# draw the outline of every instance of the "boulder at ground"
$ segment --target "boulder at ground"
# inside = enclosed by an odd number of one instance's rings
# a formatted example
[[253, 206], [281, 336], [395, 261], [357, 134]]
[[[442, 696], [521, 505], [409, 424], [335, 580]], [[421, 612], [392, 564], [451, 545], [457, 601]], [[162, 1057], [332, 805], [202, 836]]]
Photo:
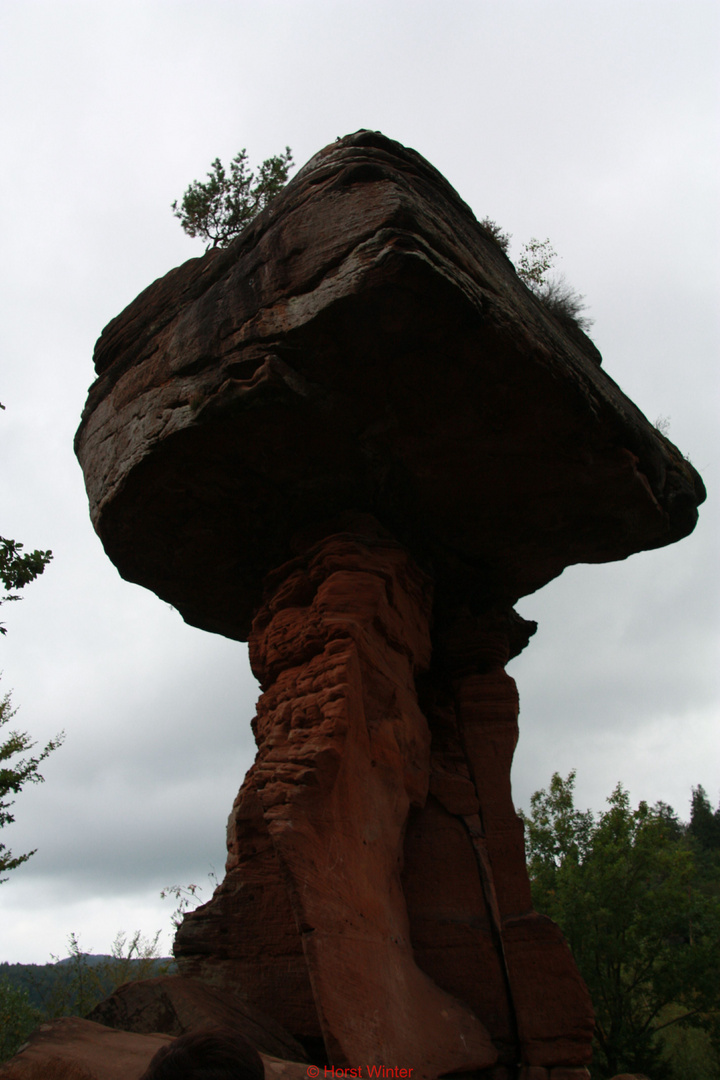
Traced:
[[[141, 1034], [118, 1030], [80, 1017], [65, 1017], [40, 1026], [30, 1037], [24, 1048], [8, 1062], [0, 1065], [0, 1080], [138, 1080], [159, 1048], [173, 1040], [170, 1036], [156, 1033]], [[307, 1064], [261, 1052], [267, 1080], [308, 1080]], [[220, 1009], [218, 1019], [223, 1015]]]
[[0, 1066], [0, 1080], [137, 1080], [159, 1048], [172, 1040], [168, 1036], [161, 1034], [138, 1034], [121, 1031], [77, 1017], [65, 1017], [40, 1026], [30, 1037], [24, 1049], [6, 1064]]
[[279, 1024], [246, 1002], [235, 999], [232, 995], [191, 979], [170, 975], [126, 983], [93, 1009], [87, 1018], [109, 1027], [140, 1034], [159, 1033], [176, 1036], [211, 1027], [218, 1026], [240, 1034], [261, 1052], [298, 1061], [306, 1060], [304, 1050]]

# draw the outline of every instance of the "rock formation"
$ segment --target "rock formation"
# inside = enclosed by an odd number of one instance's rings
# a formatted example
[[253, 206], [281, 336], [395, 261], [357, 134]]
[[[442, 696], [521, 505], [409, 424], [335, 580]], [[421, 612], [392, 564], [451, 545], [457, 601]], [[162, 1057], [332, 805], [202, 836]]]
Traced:
[[315, 1059], [335, 1066], [412, 1066], [416, 1078], [473, 1070], [495, 1077], [564, 1080], [585, 1075], [593, 1021], [589, 999], [558, 928], [532, 911], [520, 823], [511, 802], [510, 767], [517, 739], [518, 693], [504, 668], [535, 630], [512, 606], [575, 562], [606, 562], [676, 541], [692, 531], [705, 490], [697, 473], [603, 372], [596, 348], [576, 326], [559, 322], [523, 284], [503, 252], [441, 175], [417, 154], [371, 131], [336, 141], [311, 159], [276, 200], [226, 249], [209, 251], [155, 282], [106, 328], [95, 349], [96, 374], [76, 441], [96, 530], [123, 577], [152, 589], [192, 624], [249, 643], [251, 664], [263, 690], [253, 727], [259, 752], [229, 815], [227, 875], [210, 902], [184, 919], [175, 947], [182, 973], [234, 994], [281, 1025]]
[[5, 1065], [0, 1064], [0, 1077], [4, 1080], [104, 1080], [137, 1080], [153, 1056], [170, 1039], [160, 1034], [139, 1035], [128, 1033], [75, 1017], [64, 1017], [53, 1022], [41, 1025], [18, 1054]]
[[[77, 1017], [64, 1017], [40, 1026], [16, 1055], [4, 1064], [0, 1063], [0, 1080], [138, 1080], [157, 1051], [171, 1040], [167, 1035], [153, 1033], [132, 1033]], [[262, 1053], [267, 1080], [308, 1080], [307, 1066]]]
[[121, 986], [108, 998], [93, 1008], [85, 1019], [109, 1028], [144, 1034], [161, 1033], [174, 1037], [213, 1027], [221, 1027], [235, 1031], [250, 1042], [263, 1054], [300, 1063], [306, 1059], [303, 1048], [285, 1032], [282, 1027], [244, 1001], [237, 999], [228, 993], [191, 979], [174, 976], [159, 976], [153, 978], [129, 982]]

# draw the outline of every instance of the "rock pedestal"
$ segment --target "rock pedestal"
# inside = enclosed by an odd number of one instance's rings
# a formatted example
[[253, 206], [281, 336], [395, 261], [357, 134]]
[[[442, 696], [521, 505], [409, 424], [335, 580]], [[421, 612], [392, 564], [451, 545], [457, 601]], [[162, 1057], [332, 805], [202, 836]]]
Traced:
[[332, 1065], [411, 1063], [420, 1077], [491, 1066], [496, 1060], [545, 1066], [582, 1064], [587, 1061], [593, 1010], [566, 945], [553, 923], [533, 913], [524, 857], [523, 828], [511, 802], [510, 769], [518, 734], [518, 696], [504, 666], [535, 629], [509, 610], [473, 617], [465, 609], [445, 617], [434, 656], [432, 643], [433, 582], [371, 517], [345, 522], [346, 531], [330, 534], [270, 575], [250, 636], [250, 660], [263, 690], [253, 725], [259, 752], [234, 805], [229, 825], [227, 877], [211, 902], [184, 918], [175, 949], [183, 973], [225, 985], [277, 1019], [312, 1050], [322, 1041]]
[[[181, 927], [176, 948], [182, 969], [213, 977], [213, 969], [192, 960], [196, 921], [216, 940], [227, 925], [235, 925], [236, 956], [228, 955], [224, 967], [232, 980], [236, 958], [241, 959], [245, 989], [266, 981], [266, 956], [256, 948], [264, 933], [242, 895], [247, 869], [259, 889], [284, 898], [294, 920], [283, 928], [282, 939], [291, 945], [290, 966], [306, 978], [298, 995], [298, 977], [262, 1002], [263, 1008], [288, 1024], [310, 1024], [303, 1035], [321, 1034], [332, 1065], [410, 1063], [421, 1076], [491, 1065], [498, 1057], [490, 1035], [476, 1015], [431, 979], [415, 962], [411, 928], [402, 887], [403, 845], [409, 808], [425, 806], [428, 790], [431, 734], [417, 698], [416, 677], [430, 668], [431, 583], [402, 548], [369, 522], [361, 522], [355, 532], [330, 535], [272, 575], [266, 599], [254, 621], [250, 639], [251, 662], [263, 688], [254, 725], [259, 756], [240, 792], [230, 827], [229, 891], [235, 886], [236, 903], [228, 907], [222, 894]], [[259, 808], [252, 831], [264, 827], [263, 874], [252, 874], [243, 809], [252, 802]], [[280, 952], [273, 963], [287, 962]]]
[[587, 994], [557, 927], [531, 910], [521, 824], [511, 803], [510, 768], [517, 739], [518, 695], [504, 665], [525, 646], [535, 627], [516, 616], [512, 606], [576, 562], [605, 562], [679, 540], [693, 529], [705, 490], [696, 471], [604, 373], [596, 347], [571, 320], [552, 313], [521, 282], [507, 256], [439, 173], [417, 154], [375, 132], [360, 131], [320, 151], [227, 249], [211, 251], [156, 281], [106, 328], [95, 349], [96, 374], [76, 440], [95, 527], [122, 576], [151, 588], [193, 625], [250, 643], [250, 661], [263, 689], [254, 725], [259, 752], [229, 816], [227, 874], [210, 903], [185, 918], [175, 946], [182, 972], [227, 992], [285, 1029], [313, 1059], [339, 1067], [410, 1068], [415, 1080], [468, 1071], [500, 1080], [577, 1080], [589, 1056], [592, 1014]]

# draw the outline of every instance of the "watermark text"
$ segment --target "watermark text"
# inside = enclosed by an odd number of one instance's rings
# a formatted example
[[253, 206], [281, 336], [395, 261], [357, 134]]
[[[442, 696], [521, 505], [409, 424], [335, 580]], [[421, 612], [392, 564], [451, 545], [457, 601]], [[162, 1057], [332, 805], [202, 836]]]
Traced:
[[320, 1067], [311, 1065], [306, 1068], [306, 1075], [313, 1080], [320, 1077], [324, 1080], [387, 1080], [401, 1078], [411, 1080], [415, 1067], [390, 1066], [382, 1065], [363, 1065], [348, 1067], [327, 1065]]

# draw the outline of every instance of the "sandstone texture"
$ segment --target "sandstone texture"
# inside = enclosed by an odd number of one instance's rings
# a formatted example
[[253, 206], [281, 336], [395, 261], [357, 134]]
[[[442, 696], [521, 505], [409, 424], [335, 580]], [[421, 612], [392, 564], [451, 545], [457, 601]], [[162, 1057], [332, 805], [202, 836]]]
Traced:
[[227, 875], [210, 902], [185, 918], [174, 947], [183, 977], [175, 986], [148, 990], [150, 1005], [117, 998], [103, 1006], [106, 1023], [132, 1015], [133, 1025], [171, 999], [172, 1025], [232, 1005], [255, 1024], [255, 1045], [289, 1059], [299, 1044], [311, 1061], [338, 1067], [412, 1068], [415, 1080], [466, 1072], [497, 1080], [577, 1080], [586, 1074], [593, 1020], [590, 1000], [559, 930], [532, 910], [521, 825], [512, 803], [510, 769], [518, 735], [518, 695], [505, 664], [525, 647], [536, 627], [514, 613], [513, 604], [577, 562], [603, 562], [676, 541], [692, 531], [705, 490], [695, 470], [604, 373], [596, 348], [578, 328], [551, 315], [518, 278], [511, 263], [440, 174], [415, 153], [374, 132], [358, 132], [320, 151], [231, 246], [190, 261], [152, 285], [104, 330], [95, 351], [96, 373], [76, 441], [96, 530], [122, 576], [151, 588], [195, 625], [248, 643], [261, 694], [253, 726], [259, 752], [229, 815]]

